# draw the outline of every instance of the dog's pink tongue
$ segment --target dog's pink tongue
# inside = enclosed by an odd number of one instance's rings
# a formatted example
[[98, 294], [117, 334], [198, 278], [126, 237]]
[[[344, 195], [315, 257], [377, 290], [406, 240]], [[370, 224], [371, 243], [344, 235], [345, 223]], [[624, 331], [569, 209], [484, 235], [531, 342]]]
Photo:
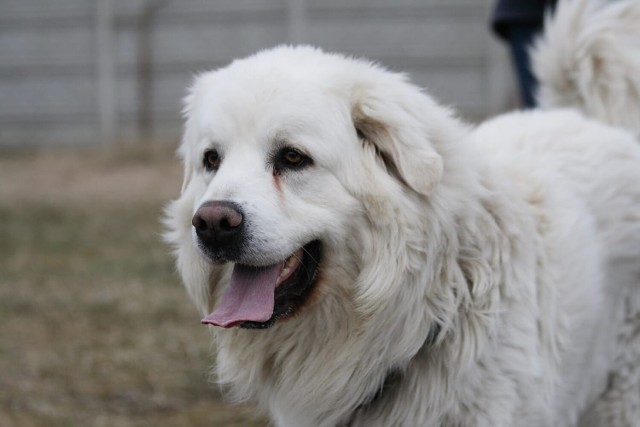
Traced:
[[229, 328], [245, 321], [264, 322], [271, 318], [274, 308], [274, 297], [277, 280], [284, 267], [284, 262], [270, 266], [257, 268], [235, 264], [230, 283], [214, 311], [203, 319], [201, 323]]

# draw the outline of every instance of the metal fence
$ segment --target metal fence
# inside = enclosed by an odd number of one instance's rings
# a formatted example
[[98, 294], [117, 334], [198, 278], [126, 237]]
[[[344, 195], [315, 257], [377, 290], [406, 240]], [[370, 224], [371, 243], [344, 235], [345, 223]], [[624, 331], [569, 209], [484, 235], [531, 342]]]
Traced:
[[408, 72], [414, 81], [427, 88], [444, 102], [455, 107], [467, 118], [477, 119], [504, 109], [509, 105], [509, 74], [504, 48], [493, 39], [487, 27], [491, 0], [113, 0], [48, 0], [0, 0], [0, 146], [57, 145], [110, 143], [116, 141], [148, 141], [176, 138], [180, 131], [181, 97], [195, 72], [222, 66], [234, 58], [282, 43], [308, 43], [330, 50], [374, 59], [393, 69]]

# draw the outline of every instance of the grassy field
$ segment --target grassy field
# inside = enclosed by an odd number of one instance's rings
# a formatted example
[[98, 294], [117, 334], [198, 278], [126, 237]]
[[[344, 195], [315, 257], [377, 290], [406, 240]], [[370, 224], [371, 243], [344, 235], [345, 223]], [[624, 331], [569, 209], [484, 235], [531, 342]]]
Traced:
[[169, 149], [147, 154], [120, 154], [89, 150], [71, 153], [0, 154], [0, 426], [263, 426], [265, 421], [254, 418], [250, 408], [227, 407], [208, 377], [212, 360], [210, 354], [211, 339], [181, 287], [165, 245], [161, 241], [160, 215], [162, 206], [179, 192], [181, 174], [178, 164]]

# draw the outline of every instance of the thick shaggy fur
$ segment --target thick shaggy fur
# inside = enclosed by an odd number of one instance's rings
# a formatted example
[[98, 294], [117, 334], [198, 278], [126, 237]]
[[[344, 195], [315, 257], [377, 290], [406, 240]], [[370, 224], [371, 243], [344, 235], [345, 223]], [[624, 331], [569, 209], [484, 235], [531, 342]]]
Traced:
[[567, 107], [578, 108], [588, 115], [614, 125], [630, 129], [640, 137], [640, 2], [631, 0], [619, 1], [574, 0], [560, 2], [555, 15], [547, 20], [544, 36], [538, 41], [533, 57], [534, 73], [544, 82], [538, 97], [544, 107]]
[[[212, 328], [216, 342], [218, 380], [237, 398], [255, 400], [278, 426], [517, 426], [638, 426], [640, 401], [640, 145], [629, 132], [607, 126], [571, 110], [511, 113], [471, 129], [404, 77], [367, 62], [302, 47], [283, 47], [263, 52], [197, 78], [186, 101], [186, 128], [180, 152], [186, 168], [182, 194], [168, 209], [168, 239], [176, 249], [177, 264], [189, 294], [204, 315], [213, 309], [228, 283], [232, 265], [210, 263], [194, 244], [191, 217], [203, 202], [229, 199], [241, 206], [253, 229], [252, 262], [267, 264], [286, 257], [311, 240], [321, 239], [324, 253], [313, 298], [293, 316], [265, 330]], [[310, 167], [279, 177], [271, 172], [268, 153], [283, 141], [300, 148], [314, 160]], [[221, 166], [215, 174], [202, 168], [203, 152], [214, 145], [222, 154]], [[574, 33], [568, 32], [561, 44], [547, 49], [563, 49]]]

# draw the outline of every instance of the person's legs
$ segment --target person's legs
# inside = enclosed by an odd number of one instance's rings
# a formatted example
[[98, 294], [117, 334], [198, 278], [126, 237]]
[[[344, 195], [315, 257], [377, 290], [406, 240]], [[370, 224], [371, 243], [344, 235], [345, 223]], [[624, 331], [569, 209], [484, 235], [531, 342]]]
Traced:
[[507, 32], [512, 58], [518, 81], [523, 107], [528, 108], [532, 108], [536, 106], [535, 93], [537, 85], [536, 79], [532, 72], [530, 65], [529, 49], [534, 39], [542, 30], [542, 26], [535, 24], [521, 23], [507, 27]]

